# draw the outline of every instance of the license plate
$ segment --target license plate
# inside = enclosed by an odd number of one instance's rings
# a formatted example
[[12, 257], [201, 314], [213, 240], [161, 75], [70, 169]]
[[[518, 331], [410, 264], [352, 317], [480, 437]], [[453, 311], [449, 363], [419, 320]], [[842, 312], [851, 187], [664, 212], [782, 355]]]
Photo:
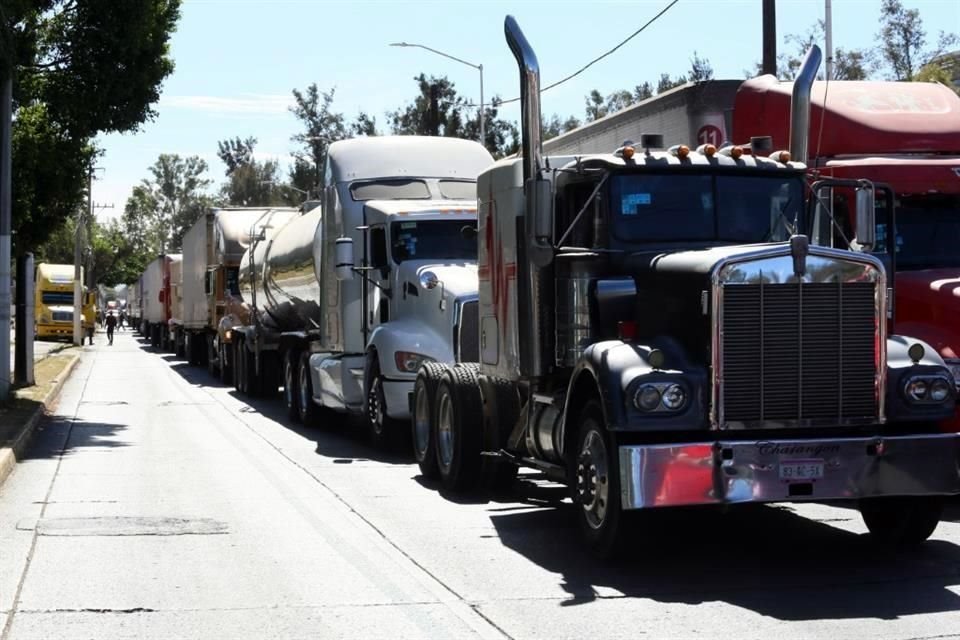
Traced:
[[791, 482], [803, 482], [815, 480], [823, 478], [824, 474], [824, 464], [823, 460], [792, 460], [779, 463], [779, 476], [781, 480]]

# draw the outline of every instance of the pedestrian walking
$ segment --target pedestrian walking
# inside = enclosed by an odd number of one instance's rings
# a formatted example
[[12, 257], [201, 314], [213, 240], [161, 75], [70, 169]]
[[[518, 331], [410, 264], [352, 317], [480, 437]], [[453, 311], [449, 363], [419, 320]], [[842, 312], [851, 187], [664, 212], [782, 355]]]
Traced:
[[125, 312], [121, 310], [119, 315], [118, 324], [118, 329], [123, 332], [125, 322], [126, 320], [126, 316]]
[[107, 316], [106, 321], [107, 336], [109, 345], [112, 345], [113, 341], [114, 330], [117, 324], [117, 320], [116, 316], [114, 316], [112, 311], [110, 311]]

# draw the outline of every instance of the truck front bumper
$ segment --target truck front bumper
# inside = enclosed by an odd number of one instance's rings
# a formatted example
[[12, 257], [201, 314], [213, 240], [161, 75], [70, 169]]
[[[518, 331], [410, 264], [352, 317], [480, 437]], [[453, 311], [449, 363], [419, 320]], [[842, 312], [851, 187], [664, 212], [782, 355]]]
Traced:
[[620, 481], [623, 509], [686, 505], [810, 501], [908, 495], [947, 495], [960, 493], [960, 434], [947, 434], [861, 438], [705, 442], [670, 445], [620, 446], [619, 451]]

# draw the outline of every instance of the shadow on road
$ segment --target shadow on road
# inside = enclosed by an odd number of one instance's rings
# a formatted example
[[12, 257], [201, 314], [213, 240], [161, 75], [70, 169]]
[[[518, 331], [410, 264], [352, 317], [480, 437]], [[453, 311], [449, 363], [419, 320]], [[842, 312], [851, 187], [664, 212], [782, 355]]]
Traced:
[[73, 420], [64, 416], [53, 415], [47, 418], [35, 431], [23, 460], [56, 458], [61, 455], [68, 456], [78, 451], [97, 448], [102, 449], [112, 449], [130, 446], [117, 438], [127, 429], [127, 425], [98, 421]]
[[141, 340], [141, 348], [148, 352], [158, 354], [169, 363], [171, 370], [177, 373], [193, 386], [199, 386], [230, 389], [229, 394], [247, 405], [242, 411], [246, 413], [256, 413], [311, 441], [316, 442], [316, 454], [332, 459], [334, 463], [343, 464], [366, 461], [374, 461], [387, 464], [410, 464], [413, 460], [408, 434], [404, 433], [391, 448], [381, 450], [370, 445], [366, 440], [365, 428], [361, 420], [330, 411], [324, 412], [319, 426], [305, 426], [288, 419], [280, 387], [273, 395], [254, 397], [242, 394], [215, 376], [210, 375], [205, 368], [192, 366], [182, 358], [149, 346], [149, 341]]
[[562, 586], [571, 596], [562, 606], [574, 606], [598, 599], [598, 590], [612, 589], [630, 597], [685, 604], [721, 601], [781, 620], [807, 620], [861, 618], [892, 619], [907, 615], [960, 610], [960, 597], [947, 588], [960, 584], [960, 546], [935, 540], [914, 551], [895, 552], [876, 547], [865, 537], [796, 515], [789, 507], [753, 505], [730, 509], [729, 513], [711, 509], [675, 510], [648, 513], [631, 523], [631, 539], [636, 541], [616, 564], [599, 563], [582, 549], [574, 523], [571, 503], [557, 507], [520, 513], [495, 514], [490, 517], [504, 545], [550, 571], [562, 575]]

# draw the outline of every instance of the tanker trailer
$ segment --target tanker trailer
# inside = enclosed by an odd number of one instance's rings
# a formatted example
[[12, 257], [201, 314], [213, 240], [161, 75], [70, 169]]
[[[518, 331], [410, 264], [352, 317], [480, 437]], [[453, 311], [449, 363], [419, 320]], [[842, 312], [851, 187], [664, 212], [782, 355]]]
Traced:
[[389, 136], [335, 142], [329, 147], [322, 208], [306, 212], [247, 253], [241, 275], [242, 294], [252, 307], [251, 323], [235, 328], [238, 388], [242, 391], [271, 393], [282, 385], [289, 417], [307, 423], [318, 421], [322, 409], [362, 417], [372, 440], [379, 445], [409, 430], [409, 397], [420, 365], [427, 362], [449, 363], [477, 357], [476, 306], [477, 296], [475, 178], [493, 159], [478, 143], [448, 138]]
[[230, 362], [226, 336], [220, 329], [221, 323], [231, 306], [240, 301], [239, 272], [241, 259], [252, 237], [256, 237], [262, 230], [281, 227], [298, 212], [292, 208], [232, 208], [211, 208], [201, 215], [184, 236], [183, 245], [184, 256], [183, 305], [184, 348], [189, 362], [196, 365], [206, 364], [211, 374], [219, 373], [223, 381], [230, 379]]

